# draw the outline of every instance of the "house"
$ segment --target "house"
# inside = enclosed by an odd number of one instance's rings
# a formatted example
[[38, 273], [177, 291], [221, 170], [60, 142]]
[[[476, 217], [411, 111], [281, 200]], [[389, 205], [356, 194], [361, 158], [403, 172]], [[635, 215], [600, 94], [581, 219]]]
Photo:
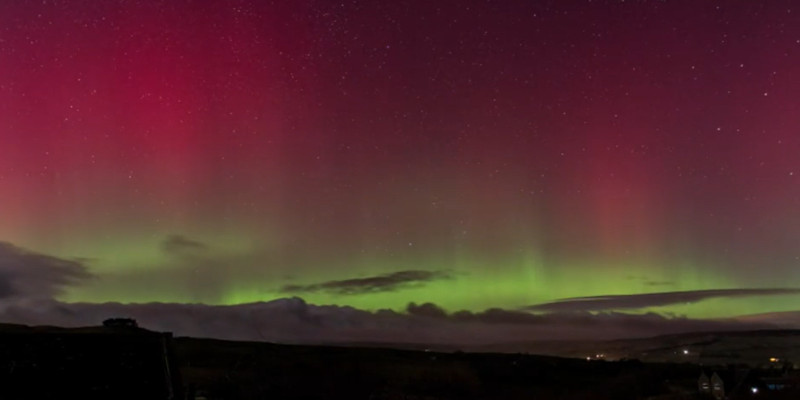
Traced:
[[701, 372], [701, 374], [699, 378], [698, 379], [698, 391], [702, 393], [710, 393], [710, 378], [704, 373], [706, 372]]
[[790, 373], [771, 370], [756, 370], [745, 368], [730, 367], [714, 371], [702, 371], [698, 379], [698, 391], [717, 400], [728, 399], [751, 398], [755, 396], [767, 398], [772, 395], [777, 395], [773, 392], [781, 392], [779, 398], [800, 398], [794, 395], [800, 393], [800, 376], [794, 376]]
[[698, 388], [699, 392], [709, 394], [715, 398], [715, 399], [720, 400], [725, 398], [725, 386], [724, 382], [720, 376], [715, 372], [710, 377], [703, 372], [702, 371], [698, 381]]
[[725, 398], [725, 387], [724, 382], [715, 371], [710, 378], [710, 384], [711, 388], [710, 392], [712, 396], [716, 399], [720, 400]]

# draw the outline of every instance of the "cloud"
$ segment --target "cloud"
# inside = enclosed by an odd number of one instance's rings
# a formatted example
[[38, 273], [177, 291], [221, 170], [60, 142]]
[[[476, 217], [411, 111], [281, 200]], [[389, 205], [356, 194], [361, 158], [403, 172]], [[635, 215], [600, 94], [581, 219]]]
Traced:
[[701, 320], [655, 314], [597, 313], [559, 313], [536, 315], [516, 310], [491, 309], [480, 312], [460, 311], [449, 313], [433, 303], [409, 305], [406, 312], [387, 310], [368, 311], [344, 306], [307, 304], [302, 298], [293, 297], [266, 302], [224, 306], [166, 303], [132, 304], [108, 303], [101, 304], [67, 303], [45, 300], [0, 308], [0, 321], [30, 325], [95, 326], [108, 317], [132, 317], [147, 329], [172, 332], [178, 336], [205, 337], [232, 340], [267, 341], [281, 343], [312, 344], [355, 343], [414, 344], [437, 345], [450, 348], [477, 349], [481, 346], [508, 344], [503, 349], [514, 352], [544, 340], [602, 340], [643, 337], [686, 332], [767, 329], [776, 327], [767, 321]]
[[0, 300], [43, 299], [51, 298], [60, 293], [65, 287], [79, 283], [91, 277], [84, 260], [69, 260], [29, 251], [6, 242], [0, 242]]
[[774, 312], [753, 314], [738, 316], [734, 319], [738, 321], [752, 323], [768, 323], [790, 329], [795, 329], [800, 326], [800, 311], [783, 311], [779, 312]]
[[408, 314], [412, 315], [428, 317], [437, 318], [446, 318], [447, 314], [444, 309], [430, 302], [419, 305], [412, 302], [407, 306], [406, 311]]
[[751, 288], [747, 289], [721, 289], [665, 292], [641, 294], [580, 297], [562, 299], [557, 301], [529, 306], [524, 309], [531, 311], [553, 312], [618, 310], [625, 309], [639, 309], [658, 306], [698, 302], [704, 300], [714, 298], [727, 298], [778, 295], [793, 295], [800, 294], [800, 289], [790, 288]]
[[209, 247], [204, 243], [190, 239], [182, 235], [173, 234], [169, 236], [161, 243], [161, 247], [164, 252], [168, 254], [179, 255], [183, 255], [189, 253], [206, 250]]
[[528, 312], [513, 310], [509, 310], [498, 308], [492, 308], [479, 312], [474, 312], [463, 310], [448, 314], [444, 309], [433, 303], [426, 303], [419, 305], [412, 302], [406, 307], [406, 313], [414, 316], [432, 318], [446, 319], [458, 322], [477, 322], [487, 324], [541, 324], [547, 321], [546, 317]]
[[74, 298], [84, 298], [87, 293], [93, 298], [101, 297], [111, 301], [124, 301], [131, 298], [141, 298], [144, 292], [154, 301], [179, 301], [183, 302], [220, 303], [225, 302], [227, 294], [233, 290], [236, 282], [249, 281], [277, 281], [281, 270], [275, 267], [276, 259], [268, 249], [251, 249], [243, 246], [238, 248], [220, 242], [200, 240], [180, 234], [173, 234], [162, 237], [150, 247], [141, 248], [141, 251], [156, 256], [147, 258], [146, 263], [127, 262], [125, 258], [118, 260], [95, 259], [92, 265], [101, 265], [106, 268], [97, 268], [96, 278], [71, 293]]
[[283, 286], [280, 290], [284, 293], [319, 292], [321, 291], [344, 295], [350, 295], [392, 291], [404, 288], [420, 285], [432, 281], [446, 279], [450, 279], [450, 274], [440, 271], [407, 270], [387, 274], [374, 276], [370, 277], [328, 281], [320, 283], [305, 285], [299, 285], [291, 284]]

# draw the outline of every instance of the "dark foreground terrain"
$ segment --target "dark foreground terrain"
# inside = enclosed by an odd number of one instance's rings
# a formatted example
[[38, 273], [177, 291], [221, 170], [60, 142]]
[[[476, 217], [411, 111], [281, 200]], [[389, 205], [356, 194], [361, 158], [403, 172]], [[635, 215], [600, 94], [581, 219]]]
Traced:
[[359, 399], [531, 399], [633, 399], [669, 393], [669, 381], [697, 381], [698, 367], [689, 365], [645, 365], [636, 361], [609, 362], [504, 354], [439, 353], [397, 350], [299, 346], [283, 346], [254, 343], [221, 342], [206, 340], [178, 339], [178, 356], [182, 361], [184, 379], [198, 388], [204, 388], [211, 397], [230, 398], [268, 398], [291, 399], [324, 398]]
[[725, 380], [728, 398], [800, 398], [792, 383], [793, 371], [785, 366], [761, 369], [751, 369], [733, 366], [703, 367], [689, 363], [644, 363], [634, 360], [611, 361], [576, 359], [516, 354], [464, 353], [444, 353], [390, 349], [279, 345], [266, 343], [236, 342], [187, 338], [178, 338], [137, 328], [85, 328], [79, 329], [35, 328], [7, 326], [0, 330], [0, 399], [80, 398], [85, 399], [440, 399], [699, 399], [711, 398], [698, 392], [698, 376], [718, 372]]
[[153, 332], [138, 328], [128, 329], [89, 328], [67, 329], [41, 327], [33, 328], [3, 324], [0, 328], [0, 399], [65, 399], [69, 398], [106, 399], [164, 399], [184, 397], [171, 335]]

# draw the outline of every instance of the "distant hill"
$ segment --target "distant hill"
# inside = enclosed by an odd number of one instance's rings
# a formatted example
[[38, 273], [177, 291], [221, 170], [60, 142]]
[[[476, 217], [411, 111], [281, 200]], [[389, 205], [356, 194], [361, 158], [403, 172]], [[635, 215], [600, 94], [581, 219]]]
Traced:
[[584, 360], [532, 355], [420, 351], [385, 348], [367, 348], [336, 346], [283, 345], [266, 343], [184, 338], [176, 338], [177, 355], [183, 365], [181, 373], [190, 392], [210, 398], [346, 399], [545, 399], [637, 399], [676, 393], [695, 395], [699, 367], [688, 364], [644, 364], [636, 361], [614, 362], [588, 362]]
[[760, 330], [752, 331], [698, 332], [656, 336], [647, 338], [623, 339], [605, 341], [546, 341], [509, 343], [472, 347], [471, 351], [492, 352], [522, 352], [580, 358], [602, 356], [608, 360], [626, 359], [637, 359], [648, 362], [691, 362], [705, 365], [746, 364], [753, 366], [761, 366], [770, 364], [770, 358], [776, 358], [781, 362], [787, 361], [800, 363], [800, 330]]

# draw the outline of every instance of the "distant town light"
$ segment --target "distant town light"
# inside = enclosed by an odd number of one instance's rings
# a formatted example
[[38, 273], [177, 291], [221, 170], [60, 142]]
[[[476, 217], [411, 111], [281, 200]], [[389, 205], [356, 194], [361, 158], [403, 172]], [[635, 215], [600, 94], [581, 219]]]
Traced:
[[750, 389], [752, 394], [757, 394], [759, 391], [757, 387], [751, 387]]
[[772, 357], [768, 360], [772, 363], [775, 363], [780, 361], [780, 359], [778, 358]]
[[689, 354], [689, 350], [685, 349], [684, 348], [683, 353], [684, 355], [688, 355]]

